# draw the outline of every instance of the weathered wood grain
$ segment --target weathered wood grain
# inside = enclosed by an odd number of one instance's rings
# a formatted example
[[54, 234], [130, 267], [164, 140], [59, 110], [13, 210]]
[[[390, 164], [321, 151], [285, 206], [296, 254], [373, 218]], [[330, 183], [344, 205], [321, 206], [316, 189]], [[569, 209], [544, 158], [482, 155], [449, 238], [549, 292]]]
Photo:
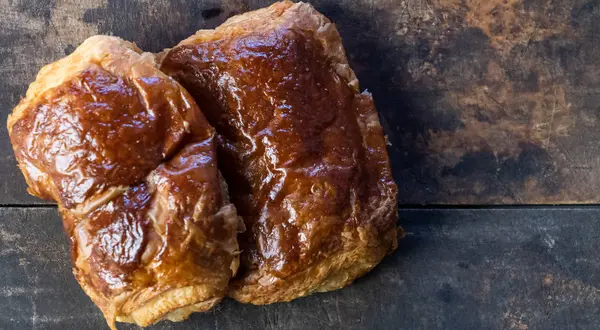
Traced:
[[599, 1], [465, 0], [409, 0], [405, 1], [360, 1], [349, 4], [317, 3], [337, 23], [362, 85], [372, 91], [391, 144], [390, 151], [395, 176], [400, 186], [401, 203], [487, 204], [492, 203], [585, 203], [599, 201], [597, 190], [600, 185], [598, 172], [599, 150], [598, 116], [600, 51], [598, 40], [600, 5]]
[[[260, 307], [240, 304], [227, 300], [209, 313], [195, 315], [184, 323], [161, 323], [149, 329], [455, 329], [598, 329], [600, 325], [600, 243], [599, 208], [558, 208], [554, 209], [404, 210], [400, 212], [401, 223], [410, 235], [402, 240], [398, 251], [384, 260], [374, 271], [347, 288], [286, 303]], [[67, 243], [57, 212], [52, 208], [0, 208], [0, 329], [106, 329], [102, 315], [84, 294], [71, 275]], [[121, 324], [120, 329], [136, 329]]]
[[[373, 93], [391, 145], [389, 149], [395, 176], [400, 186], [400, 201], [405, 204], [574, 203], [600, 203], [600, 138], [598, 101], [600, 97], [600, 0], [541, 1], [537, 0], [316, 0], [310, 2], [336, 22], [362, 86]], [[96, 33], [113, 34], [134, 41], [145, 50], [156, 51], [171, 46], [198, 29], [214, 27], [233, 14], [262, 7], [272, 2], [267, 0], [89, 0], [77, 1], [55, 0], [0, 0], [0, 117], [3, 122], [41, 66], [71, 52], [82, 40]], [[27, 204], [40, 202], [25, 193], [25, 185], [15, 165], [3, 123], [0, 127], [0, 204]]]

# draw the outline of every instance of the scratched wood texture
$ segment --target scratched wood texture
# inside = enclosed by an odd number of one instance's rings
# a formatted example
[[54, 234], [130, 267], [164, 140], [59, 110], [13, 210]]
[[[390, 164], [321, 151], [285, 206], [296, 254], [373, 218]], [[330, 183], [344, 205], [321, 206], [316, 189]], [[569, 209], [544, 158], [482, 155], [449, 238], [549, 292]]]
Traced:
[[[411, 234], [401, 241], [399, 249], [372, 272], [349, 287], [338, 291], [310, 296], [291, 302], [260, 307], [240, 304], [227, 299], [211, 312], [195, 315], [183, 323], [162, 322], [150, 329], [392, 329], [509, 329], [513, 330], [584, 329], [600, 329], [600, 229], [598, 225], [600, 209], [584, 208], [508, 209], [402, 210], [400, 216], [404, 227]], [[55, 208], [0, 208], [0, 329], [8, 330], [37, 329], [106, 329], [102, 315], [82, 291], [72, 276], [66, 236], [62, 232], [61, 222]], [[119, 325], [120, 329], [138, 329], [131, 326]]]
[[[362, 86], [373, 93], [391, 145], [389, 149], [395, 177], [399, 184], [401, 204], [516, 204], [539, 203], [600, 203], [600, 0], [314, 0], [313, 4], [336, 22]], [[2, 122], [21, 97], [41, 66], [69, 54], [83, 39], [97, 33], [117, 35], [133, 41], [147, 51], [157, 51], [175, 44], [198, 29], [215, 27], [231, 15], [272, 3], [268, 0], [88, 0], [76, 1], [54, 0], [0, 0], [0, 118]], [[26, 194], [25, 184], [16, 166], [3, 123], [0, 128], [0, 205], [43, 203]]]
[[[319, 0], [310, 2], [336, 22], [361, 85], [373, 93], [391, 146], [389, 150], [402, 204], [469, 204], [598, 203], [600, 199], [600, 129], [600, 0]], [[399, 250], [369, 274], [344, 290], [307, 297], [290, 303], [259, 307], [226, 301], [209, 313], [195, 315], [183, 324], [161, 323], [152, 329], [568, 329], [600, 329], [600, 271], [600, 208], [577, 208], [460, 209], [400, 210], [400, 222], [410, 235], [401, 241]], [[26, 194], [25, 184], [15, 164], [4, 123], [41, 66], [68, 54], [84, 39], [97, 33], [119, 35], [152, 52], [173, 45], [199, 28], [213, 28], [231, 15], [267, 5], [272, 1], [234, 0], [0, 0], [0, 329], [105, 329], [104, 319], [73, 279], [66, 240], [56, 209]], [[121, 325], [119, 329], [137, 329]]]

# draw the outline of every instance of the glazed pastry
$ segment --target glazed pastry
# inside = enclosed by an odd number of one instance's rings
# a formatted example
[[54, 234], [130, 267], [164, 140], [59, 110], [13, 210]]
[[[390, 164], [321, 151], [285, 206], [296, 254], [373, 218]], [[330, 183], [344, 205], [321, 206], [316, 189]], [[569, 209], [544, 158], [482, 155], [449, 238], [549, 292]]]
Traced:
[[115, 321], [130, 322], [145, 326], [163, 319], [178, 321], [184, 319], [192, 312], [208, 310], [226, 296], [227, 284], [239, 265], [237, 233], [243, 226], [228, 198], [216, 164], [215, 133], [187, 92], [175, 81], [158, 70], [152, 54], [141, 52], [135, 45], [114, 37], [96, 36], [87, 40], [70, 55], [41, 69], [36, 80], [8, 120], [8, 128], [16, 158], [33, 195], [56, 201], [63, 219], [64, 227], [70, 239], [74, 274], [84, 290], [103, 312], [111, 328], [115, 329]]
[[218, 134], [219, 166], [230, 188], [231, 197], [248, 229], [239, 239], [242, 252], [240, 274], [231, 282], [231, 296], [239, 301], [260, 304], [286, 301], [313, 293], [339, 289], [369, 271], [397, 246], [397, 188], [392, 178], [383, 133], [371, 94], [359, 91], [357, 79], [348, 64], [340, 37], [334, 25], [309, 4], [284, 1], [267, 8], [233, 17], [215, 30], [201, 30], [175, 47], [160, 54], [161, 70], [179, 81], [192, 95]]

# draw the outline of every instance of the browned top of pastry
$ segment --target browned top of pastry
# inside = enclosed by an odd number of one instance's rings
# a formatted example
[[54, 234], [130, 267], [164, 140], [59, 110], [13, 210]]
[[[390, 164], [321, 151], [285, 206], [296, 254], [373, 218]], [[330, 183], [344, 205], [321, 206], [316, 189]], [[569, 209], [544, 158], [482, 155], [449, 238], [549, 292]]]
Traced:
[[[153, 64], [151, 59], [137, 54], [134, 49], [129, 49], [117, 64], [102, 57], [88, 55], [99, 48], [87, 50], [85, 43], [77, 53], [42, 70], [23, 101], [19, 104], [10, 120], [11, 140], [21, 166], [28, 177], [31, 192], [43, 198], [55, 200], [65, 207], [71, 207], [82, 202], [94, 194], [114, 186], [124, 186], [138, 182], [174, 151], [186, 133], [186, 126], [195, 118], [185, 118], [194, 115], [192, 106], [172, 80], [165, 76], [148, 75], [144, 70], [150, 70]], [[85, 67], [77, 60], [81, 58], [86, 58]], [[127, 61], [133, 66], [124, 68]], [[203, 124], [194, 122], [194, 126]]]
[[[249, 229], [241, 242], [246, 275], [260, 269], [264, 282], [271, 276], [285, 278], [305, 270], [344, 249], [347, 240], [358, 239], [357, 227], [368, 227], [383, 235], [395, 230], [396, 187], [391, 175], [383, 133], [370, 94], [360, 94], [354, 73], [349, 68], [335, 27], [309, 5], [284, 1], [265, 9], [235, 17], [214, 31], [200, 31], [163, 55], [161, 70], [174, 77], [192, 94], [219, 135], [220, 167], [230, 186], [230, 196]], [[391, 249], [394, 243], [371, 242], [388, 246], [383, 250]]]
[[[16, 157], [33, 194], [56, 201], [71, 241], [75, 275], [85, 291], [103, 311], [111, 325], [116, 318], [142, 325], [153, 323], [179, 308], [190, 309], [173, 317], [180, 318], [192, 311], [208, 309], [224, 296], [229, 278], [236, 271], [238, 247], [236, 238], [239, 225], [235, 210], [228, 202], [216, 163], [215, 134], [188, 93], [174, 80], [157, 69], [153, 56], [118, 38], [98, 36], [87, 40], [70, 56], [44, 67], [7, 122]], [[169, 291], [179, 289], [171, 298]], [[191, 306], [207, 302], [206, 306]]]

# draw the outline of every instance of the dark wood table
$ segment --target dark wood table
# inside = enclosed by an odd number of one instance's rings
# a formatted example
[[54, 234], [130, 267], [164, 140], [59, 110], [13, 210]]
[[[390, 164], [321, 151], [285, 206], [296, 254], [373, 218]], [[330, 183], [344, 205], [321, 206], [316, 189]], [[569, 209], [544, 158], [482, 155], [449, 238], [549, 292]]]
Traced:
[[[600, 202], [600, 0], [319, 0], [310, 2], [336, 22], [362, 87], [373, 92], [390, 145], [389, 150], [395, 177], [400, 188], [399, 223], [408, 233], [397, 251], [372, 272], [346, 289], [268, 306], [243, 305], [227, 299], [210, 313], [196, 314], [184, 323], [161, 322], [152, 329], [320, 329], [600, 329], [600, 208], [592, 204]], [[0, 183], [0, 329], [106, 329], [102, 315], [81, 290], [72, 275], [67, 241], [55, 206], [27, 195], [25, 182], [17, 169], [4, 122], [41, 66], [64, 56], [93, 34], [113, 34], [135, 42], [144, 50], [157, 51], [171, 46], [200, 28], [213, 28], [232, 15], [272, 3], [264, 0], [10, 0], [0, 1]], [[119, 329], [135, 329], [122, 324]]]

